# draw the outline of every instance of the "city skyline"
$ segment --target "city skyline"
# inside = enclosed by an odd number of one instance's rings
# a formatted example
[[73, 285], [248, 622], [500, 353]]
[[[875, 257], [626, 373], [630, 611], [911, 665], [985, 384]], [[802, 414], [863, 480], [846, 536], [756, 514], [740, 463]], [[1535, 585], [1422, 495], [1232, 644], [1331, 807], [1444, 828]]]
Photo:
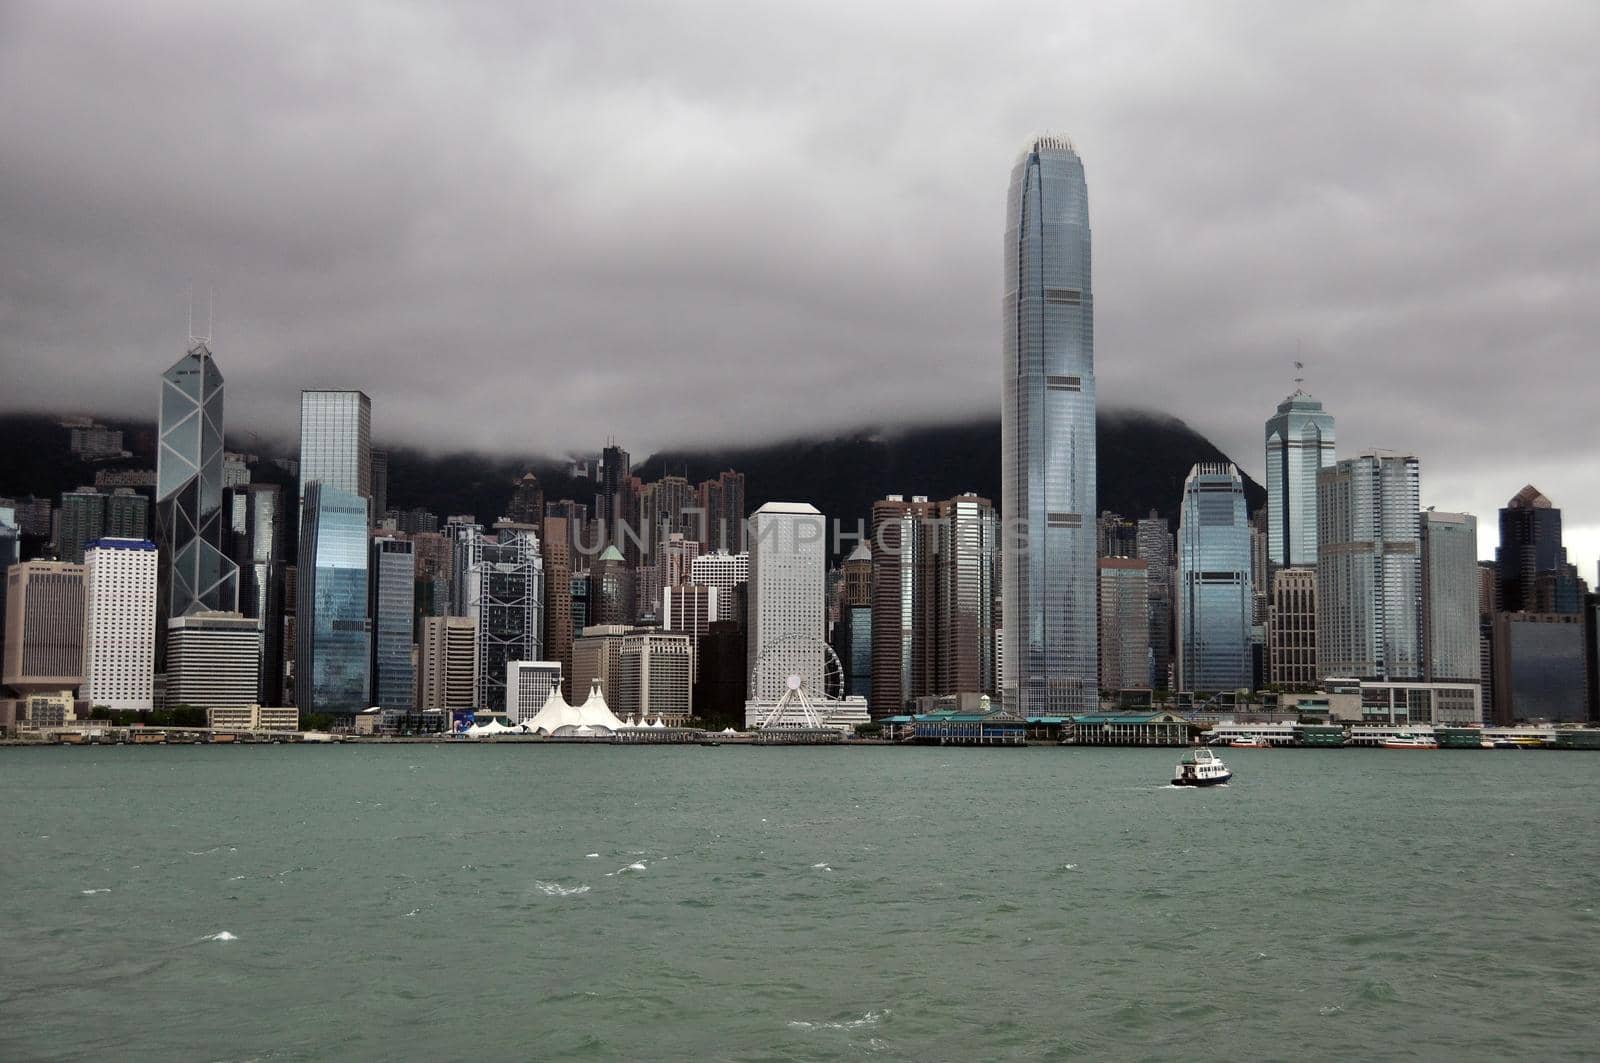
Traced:
[[[1587, 142], [1596, 75], [1582, 47], [1600, 18], [1590, 6], [1552, 7], [1534, 21], [1509, 8], [1371, 18], [1353, 11], [1224, 19], [1202, 7], [1151, 17], [1112, 9], [1040, 22], [1046, 48], [1015, 35], [1011, 17], [937, 10], [912, 39], [874, 12], [789, 15], [779, 54], [798, 61], [825, 47], [840, 81], [866, 84], [847, 104], [811, 84], [806, 68], [738, 45], [769, 38], [759, 7], [721, 18], [713, 35], [703, 13], [641, 16], [614, 50], [594, 47], [613, 25], [586, 13], [433, 12], [401, 27], [360, 6], [286, 30], [285, 15], [142, 10], [16, 8], [8, 16], [0, 83], [31, 105], [0, 120], [19, 157], [1, 196], [18, 224], [1, 265], [18, 309], [0, 329], [0, 355], [19, 406], [136, 412], [141, 367], [181, 339], [187, 287], [216, 288], [216, 346], [229, 368], [232, 422], [290, 435], [296, 386], [367, 388], [406, 443], [564, 451], [588, 421], [627, 427], [638, 452], [683, 441], [792, 436], [796, 395], [820, 424], [874, 424], [884, 408], [907, 420], [986, 414], [999, 282], [990, 271], [998, 197], [990, 167], [1035, 130], [1068, 132], [1096, 163], [1100, 291], [1101, 405], [1160, 409], [1186, 419], [1260, 480], [1257, 425], [1304, 360], [1309, 389], [1338, 413], [1343, 442], [1418, 452], [1429, 464], [1425, 504], [1483, 515], [1529, 479], [1567, 507], [1570, 550], [1585, 572], [1600, 552], [1600, 503], [1573, 431], [1594, 395], [1577, 380], [1595, 327], [1595, 161], [1571, 146]], [[375, 56], [360, 94], [313, 76], [305, 50], [368, 36], [379, 27], [400, 37], [394, 57], [450, 39], [440, 70], [467, 61], [482, 77], [452, 79], [436, 99], [415, 100], [400, 63]], [[360, 136], [308, 144], [286, 132], [332, 103], [351, 108]], [[956, 43], [981, 59], [911, 98], [904, 87]], [[224, 66], [221, 91], [195, 96], [166, 72]], [[513, 369], [540, 377], [537, 417], [504, 381]], [[940, 167], [892, 166], [895, 153], [939, 143]], [[499, 165], [463, 168], [449, 161], [488, 148]], [[598, 60], [574, 71], [558, 58], [567, 45]], [[596, 177], [588, 162], [602, 146], [621, 162]], [[1483, 394], [1497, 395], [1497, 426], [1485, 431]], [[710, 401], [717, 418], [683, 416]], [[875, 78], [886, 57], [901, 76]]]

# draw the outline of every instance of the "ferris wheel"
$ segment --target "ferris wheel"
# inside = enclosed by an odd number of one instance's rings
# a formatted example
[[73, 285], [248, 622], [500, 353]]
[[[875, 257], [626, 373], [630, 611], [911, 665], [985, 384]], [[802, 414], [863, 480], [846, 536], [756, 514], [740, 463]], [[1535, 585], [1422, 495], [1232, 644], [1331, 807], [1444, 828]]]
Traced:
[[758, 724], [759, 729], [791, 727], [824, 728], [822, 713], [845, 695], [842, 665], [836, 653], [824, 640], [804, 635], [789, 635], [770, 641], [758, 657], [749, 677], [749, 689], [753, 692], [758, 686], [759, 678], [781, 662], [793, 659], [796, 654], [820, 651], [822, 662], [820, 675], [795, 670], [786, 676], [784, 693]]

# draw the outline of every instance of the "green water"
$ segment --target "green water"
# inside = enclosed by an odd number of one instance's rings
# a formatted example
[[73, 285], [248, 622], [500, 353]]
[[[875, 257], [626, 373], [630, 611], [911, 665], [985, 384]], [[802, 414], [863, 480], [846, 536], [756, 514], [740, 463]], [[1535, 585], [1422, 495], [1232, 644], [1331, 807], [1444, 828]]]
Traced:
[[1175, 751], [1099, 749], [972, 750], [370, 746], [366, 747], [0, 749], [0, 1060], [835, 1059], [1578, 1059], [1600, 1050], [1600, 755], [1544, 752], [1228, 751], [1234, 784], [1205, 792], [1167, 787]]

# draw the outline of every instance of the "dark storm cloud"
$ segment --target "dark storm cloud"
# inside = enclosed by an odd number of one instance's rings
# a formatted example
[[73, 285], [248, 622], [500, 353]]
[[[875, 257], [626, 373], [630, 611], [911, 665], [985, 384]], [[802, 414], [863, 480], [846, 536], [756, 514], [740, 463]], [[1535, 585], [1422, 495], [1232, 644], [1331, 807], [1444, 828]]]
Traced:
[[1600, 327], [1600, 82], [1593, 59], [1600, 9], [1592, 3], [1491, 5], [716, 5], [38, 4], [0, 8], [0, 218], [0, 345], [7, 405], [151, 415], [157, 374], [183, 346], [186, 285], [217, 288], [216, 350], [229, 382], [229, 423], [288, 435], [300, 386], [361, 386], [373, 396], [378, 437], [424, 444], [566, 451], [617, 434], [632, 450], [992, 411], [998, 406], [1000, 243], [1007, 171], [1027, 135], [1044, 129], [1072, 135], [1086, 160], [1094, 220], [1100, 400], [1180, 414], [1259, 474], [1261, 422], [1288, 389], [1297, 350], [1309, 364], [1310, 387], [1338, 414], [1341, 453], [1378, 445], [1420, 453], [1426, 502], [1486, 517], [1528, 479], [1562, 505], [1584, 558], [1600, 550], [1592, 356]]

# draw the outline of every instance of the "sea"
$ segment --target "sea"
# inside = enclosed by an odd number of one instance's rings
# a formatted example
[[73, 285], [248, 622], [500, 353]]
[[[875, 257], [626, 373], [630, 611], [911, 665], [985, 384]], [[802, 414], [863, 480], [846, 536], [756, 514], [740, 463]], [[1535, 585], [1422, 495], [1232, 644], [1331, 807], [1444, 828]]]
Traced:
[[1226, 750], [1234, 781], [1207, 791], [1168, 786], [1177, 750], [1094, 748], [960, 749], [395, 744], [336, 746], [2, 748], [0, 759], [0, 1060], [39, 1060], [1508, 1060], [1593, 1059], [1600, 1050], [1600, 754], [1532, 751]]

